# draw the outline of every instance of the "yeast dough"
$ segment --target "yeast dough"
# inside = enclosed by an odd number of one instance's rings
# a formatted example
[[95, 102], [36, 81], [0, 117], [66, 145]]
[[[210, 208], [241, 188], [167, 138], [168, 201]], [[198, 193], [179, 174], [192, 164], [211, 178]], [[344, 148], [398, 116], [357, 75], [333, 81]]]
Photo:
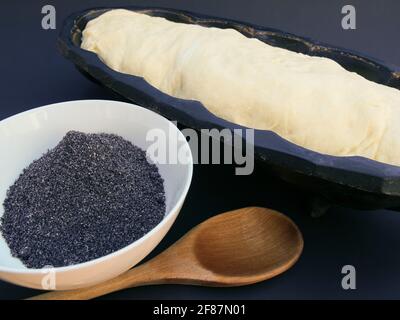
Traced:
[[117, 71], [142, 77], [149, 83], [163, 92], [175, 97], [198, 100], [211, 112], [219, 117], [251, 128], [271, 130], [293, 143], [321, 153], [339, 156], [357, 155], [394, 165], [400, 165], [400, 90], [372, 82], [355, 73], [349, 72], [331, 59], [300, 54], [268, 45], [256, 39], [251, 39], [232, 29], [207, 28], [202, 26], [179, 23], [126, 10], [119, 9], [106, 12], [88, 23], [83, 33], [82, 48], [96, 53], [105, 64]]

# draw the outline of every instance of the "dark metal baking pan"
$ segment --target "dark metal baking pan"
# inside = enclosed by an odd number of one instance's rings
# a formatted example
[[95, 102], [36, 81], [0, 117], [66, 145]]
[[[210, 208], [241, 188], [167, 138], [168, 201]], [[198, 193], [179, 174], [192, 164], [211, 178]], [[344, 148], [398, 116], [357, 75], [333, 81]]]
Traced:
[[[282, 138], [273, 132], [264, 130], [255, 130], [255, 149], [256, 155], [268, 169], [288, 181], [308, 190], [317, 197], [316, 208], [323, 208], [326, 203], [342, 204], [347, 206], [367, 209], [388, 208], [395, 209], [400, 206], [400, 167], [384, 164], [361, 157], [338, 157], [321, 154], [296, 145]], [[80, 49], [81, 35], [88, 21], [112, 8], [95, 8], [73, 14], [65, 20], [58, 41], [58, 46], [62, 54], [75, 64], [77, 68], [90, 78], [131, 101], [195, 129], [222, 128], [236, 129], [244, 127], [221, 119], [212, 114], [199, 102], [175, 98], [163, 93], [146, 82], [143, 78], [116, 72], [108, 67], [93, 53]], [[177, 10], [159, 8], [125, 7], [130, 10], [139, 11], [150, 15], [163, 17], [176, 22], [195, 24], [224, 28], [234, 28], [246, 36], [256, 38], [271, 45], [310, 55], [327, 57], [336, 61], [349, 71], [353, 71], [373, 81], [400, 89], [400, 69], [345, 49], [337, 48], [305, 38], [277, 30], [231, 20], [218, 18]]]

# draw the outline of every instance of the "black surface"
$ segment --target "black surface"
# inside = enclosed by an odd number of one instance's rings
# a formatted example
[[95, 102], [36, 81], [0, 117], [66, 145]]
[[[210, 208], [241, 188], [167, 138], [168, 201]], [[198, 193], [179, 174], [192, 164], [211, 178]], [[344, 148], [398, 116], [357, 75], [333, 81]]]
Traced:
[[[360, 157], [335, 157], [314, 152], [289, 142], [271, 131], [261, 130], [254, 130], [254, 142], [256, 155], [273, 173], [302, 188], [306, 188], [315, 194], [325, 202], [338, 203], [357, 208], [370, 209], [393, 208], [400, 206], [400, 167], [388, 165]], [[168, 118], [196, 129], [210, 129], [214, 128], [236, 130], [245, 128], [217, 117], [197, 101], [178, 99], [163, 93], [139, 77], [116, 72], [103, 63], [94, 53], [81, 49], [81, 35], [88, 22], [109, 10], [102, 8], [91, 8], [73, 14], [64, 21], [58, 41], [58, 46], [62, 54], [76, 65], [83, 74], [119, 94], [130, 101], [157, 112]], [[389, 66], [348, 50], [332, 47], [316, 41], [273, 29], [231, 20], [218, 18], [180, 10], [128, 6], [127, 9], [165, 18], [177, 22], [223, 28], [233, 28], [249, 37], [256, 38], [271, 45], [310, 55], [327, 57], [333, 59], [352, 72], [356, 72], [376, 82], [393, 86], [400, 89], [399, 74], [400, 67]]]
[[[186, 202], [176, 223], [156, 251], [160, 251], [178, 238], [194, 225], [212, 215], [228, 210], [250, 205], [260, 205], [280, 210], [291, 217], [303, 232], [305, 243], [304, 253], [297, 264], [290, 270], [277, 278], [256, 285], [239, 288], [207, 288], [184, 286], [164, 286], [136, 288], [105, 297], [134, 299], [149, 298], [242, 298], [247, 299], [264, 298], [268, 299], [289, 298], [400, 298], [400, 234], [397, 230], [400, 226], [400, 214], [389, 211], [374, 211], [368, 212], [337, 208], [331, 210], [328, 215], [317, 219], [311, 218], [305, 201], [308, 195], [266, 175], [258, 164], [252, 176], [235, 176], [233, 167], [220, 165], [195, 165], [193, 183]], [[161, 1], [112, 1], [113, 6], [130, 4], [173, 7], [218, 16], [241, 20], [280, 29], [365, 53], [388, 63], [400, 65], [400, 45], [398, 39], [400, 3], [396, 1], [351, 1], [357, 8], [357, 30], [345, 31], [340, 27], [341, 7], [348, 3], [344, 1], [220, 1]], [[0, 94], [1, 100], [0, 119], [37, 106], [67, 100], [96, 98], [113, 99], [113, 95], [87, 80], [68, 62], [59, 55], [55, 46], [58, 31], [45, 31], [40, 28], [41, 8], [48, 1], [2, 1], [0, 15], [0, 32], [2, 43], [0, 54]], [[57, 9], [57, 28], [66, 16], [73, 12], [96, 6], [110, 5], [110, 1], [58, 1], [51, 2]], [[355, 265], [357, 272], [357, 290], [344, 291], [341, 287], [341, 267], [347, 264]], [[0, 298], [24, 298], [36, 293], [36, 291], [0, 282]]]

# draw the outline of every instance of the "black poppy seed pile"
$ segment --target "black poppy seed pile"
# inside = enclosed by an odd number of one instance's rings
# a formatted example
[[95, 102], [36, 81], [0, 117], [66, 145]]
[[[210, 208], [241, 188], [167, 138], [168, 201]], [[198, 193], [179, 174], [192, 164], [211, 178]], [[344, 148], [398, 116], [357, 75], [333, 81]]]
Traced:
[[29, 165], [9, 189], [4, 204], [4, 212], [1, 222], [0, 230], [14, 256], [18, 258], [29, 268], [41, 268], [45, 266], [59, 267], [80, 263], [106, 255], [124, 247], [145, 235], [163, 219], [165, 212], [165, 197], [163, 181], [156, 166], [147, 160], [145, 152], [117, 135], [109, 134], [87, 134], [70, 130], [57, 146]]

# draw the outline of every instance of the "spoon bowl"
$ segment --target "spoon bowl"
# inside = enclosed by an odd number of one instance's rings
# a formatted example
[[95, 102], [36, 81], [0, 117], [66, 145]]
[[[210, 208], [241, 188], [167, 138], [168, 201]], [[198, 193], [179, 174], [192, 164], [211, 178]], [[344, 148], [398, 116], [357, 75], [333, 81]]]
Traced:
[[195, 231], [195, 236], [193, 242], [195, 255], [201, 265], [217, 276], [223, 276], [229, 285], [234, 281], [237, 286], [266, 279], [284, 271], [297, 260], [302, 250], [303, 244], [301, 234], [297, 227], [289, 218], [277, 212], [263, 208], [253, 207], [234, 211], [213, 217], [198, 227]]
[[196, 226], [172, 246], [151, 260], [113, 279], [91, 287], [76, 290], [51, 292], [34, 297], [32, 299], [90, 299], [123, 289], [139, 286], [171, 283], [210, 286], [242, 286], [266, 280], [280, 274], [293, 266], [300, 256], [303, 248], [303, 239], [301, 233], [292, 220], [280, 213], [269, 209], [257, 207], [249, 207], [217, 215]]

